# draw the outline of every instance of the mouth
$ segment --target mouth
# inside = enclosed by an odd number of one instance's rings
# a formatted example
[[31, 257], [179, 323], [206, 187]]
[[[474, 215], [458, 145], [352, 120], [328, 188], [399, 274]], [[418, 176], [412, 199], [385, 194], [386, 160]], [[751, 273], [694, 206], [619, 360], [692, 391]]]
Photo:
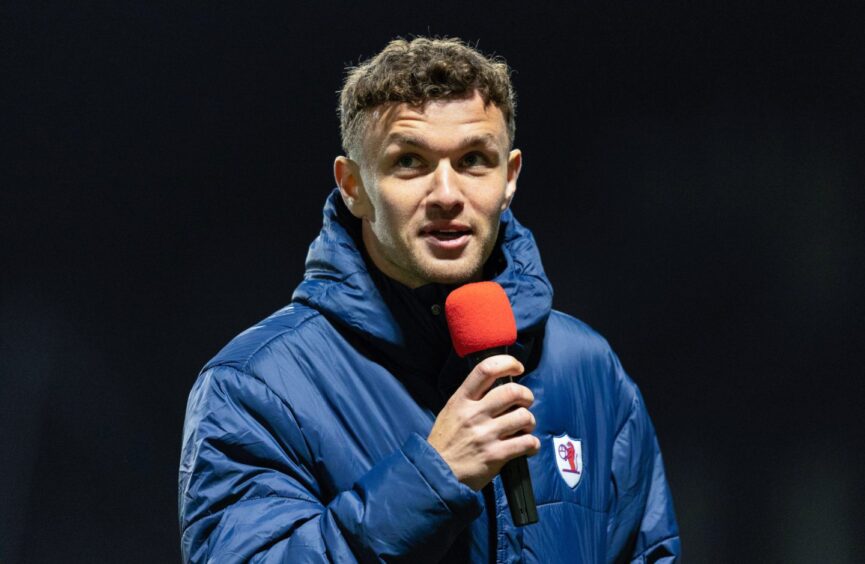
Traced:
[[455, 230], [457, 229], [449, 230], [445, 229], [443, 230], [432, 230], [428, 232], [428, 234], [439, 239], [446, 240], [451, 240], [456, 239], [471, 232], [468, 230]]
[[458, 249], [466, 245], [473, 231], [469, 227], [460, 225], [453, 225], [449, 226], [432, 226], [422, 229], [421, 234], [431, 246], [445, 250], [453, 250]]

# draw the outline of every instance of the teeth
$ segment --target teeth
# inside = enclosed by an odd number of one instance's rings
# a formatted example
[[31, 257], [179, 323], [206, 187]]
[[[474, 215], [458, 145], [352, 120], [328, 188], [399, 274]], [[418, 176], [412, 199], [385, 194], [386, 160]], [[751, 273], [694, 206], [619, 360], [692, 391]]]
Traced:
[[432, 232], [436, 237], [449, 240], [457, 238], [463, 236], [463, 232], [456, 230], [437, 230]]
[[446, 228], [444, 229], [430, 229], [426, 231], [427, 234], [446, 239], [454, 239], [468, 234], [470, 230], [462, 228]]

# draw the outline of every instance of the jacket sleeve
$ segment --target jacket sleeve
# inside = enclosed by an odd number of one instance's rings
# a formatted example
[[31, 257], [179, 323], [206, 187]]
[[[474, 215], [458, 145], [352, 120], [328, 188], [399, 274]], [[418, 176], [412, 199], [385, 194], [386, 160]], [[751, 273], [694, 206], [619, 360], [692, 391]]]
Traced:
[[631, 397], [629, 412], [624, 424], [617, 433], [613, 450], [612, 473], [614, 500], [608, 525], [608, 542], [607, 561], [619, 563], [676, 563], [680, 557], [680, 539], [670, 491], [667, 483], [659, 445], [642, 397], [635, 384], [624, 374], [616, 361], [616, 366]]
[[457, 535], [483, 510], [479, 495], [458, 481], [436, 451], [420, 435], [412, 434], [401, 448], [379, 461], [350, 488], [326, 499], [315, 476], [314, 465], [320, 462], [311, 450], [288, 404], [256, 377], [222, 365], [202, 373], [191, 392], [186, 417], [180, 469], [179, 500], [183, 562], [294, 562], [426, 560], [440, 559]]

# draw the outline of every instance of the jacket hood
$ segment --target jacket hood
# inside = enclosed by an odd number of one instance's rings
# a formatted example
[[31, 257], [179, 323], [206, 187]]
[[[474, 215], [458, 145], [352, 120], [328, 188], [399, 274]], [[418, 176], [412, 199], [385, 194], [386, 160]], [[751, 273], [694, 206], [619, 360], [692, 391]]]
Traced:
[[[443, 315], [429, 315], [430, 307], [437, 303], [441, 312], [445, 297], [455, 287], [432, 284], [413, 290], [386, 277], [365, 258], [362, 245], [360, 220], [352, 216], [342, 201], [338, 189], [333, 189], [325, 204], [322, 230], [310, 246], [306, 260], [304, 279], [294, 292], [292, 299], [317, 309], [330, 320], [395, 355], [404, 357], [400, 364], [416, 364], [424, 355], [423, 350], [440, 350], [442, 329], [447, 338], [447, 330]], [[492, 279], [503, 287], [513, 307], [518, 331], [521, 337], [542, 330], [551, 310], [552, 288], [544, 272], [537, 247], [531, 232], [516, 220], [509, 209], [502, 214], [497, 249], [487, 263], [487, 270], [493, 273]], [[451, 349], [448, 338], [443, 346]]]

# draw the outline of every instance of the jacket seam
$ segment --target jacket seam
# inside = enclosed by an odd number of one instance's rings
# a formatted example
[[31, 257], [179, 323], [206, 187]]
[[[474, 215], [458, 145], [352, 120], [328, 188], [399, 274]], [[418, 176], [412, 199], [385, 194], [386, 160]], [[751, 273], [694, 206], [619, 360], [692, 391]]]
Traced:
[[631, 399], [629, 410], [626, 416], [618, 427], [614, 436], [615, 437], [614, 442], [618, 440], [619, 436], [632, 418], [637, 409], [637, 405], [639, 404], [639, 395], [636, 384], [627, 380], [623, 382], [628, 385], [633, 396]]
[[[277, 398], [289, 412], [299, 431], [305, 447], [311, 453], [312, 449], [308, 442], [306, 434], [302, 432], [303, 428], [300, 421], [297, 416], [293, 407], [287, 400], [277, 393], [259, 376], [253, 372], [235, 367], [229, 366], [225, 366], [239, 375], [245, 376], [257, 382], [270, 394]], [[324, 507], [324, 504], [319, 500], [313, 497], [307, 498], [296, 496], [277, 495], [260, 496], [252, 498], [246, 498], [231, 504], [225, 507], [233, 507], [248, 501], [272, 497], [276, 498], [291, 499], [295, 499], [303, 501], [316, 503]], [[192, 525], [207, 516], [203, 515], [190, 522], [181, 530], [184, 532]], [[217, 365], [210, 368], [214, 368], [221, 365]]]
[[[242, 370], [235, 369], [240, 373], [249, 377], [261, 384], [264, 389], [279, 400], [289, 412], [300, 433], [299, 433], [308, 452], [312, 453], [313, 449], [309, 443], [305, 432], [303, 432], [303, 427], [292, 405], [281, 395], [276, 392], [265, 380], [255, 373], [246, 369], [249, 366], [245, 366]], [[297, 362], [297, 359], [290, 350], [289, 353], [294, 361]]]
[[456, 514], [445, 500], [441, 496], [434, 486], [433, 486], [414, 461], [406, 455], [402, 448], [399, 449], [400, 454], [412, 467], [427, 487], [433, 494], [439, 503], [448, 510], [451, 515]]
[[[218, 367], [225, 367], [236, 372], [237, 374], [245, 376], [259, 383], [270, 394], [276, 397], [289, 411], [293, 420], [297, 425], [300, 430], [302, 427], [293, 407], [288, 401], [270, 387], [267, 382], [255, 373], [251, 371], [247, 370], [247, 365], [240, 367], [236, 367], [228, 365], [217, 364], [208, 368], [211, 369]], [[307, 448], [310, 448], [306, 441], [306, 437], [302, 432], [301, 435]], [[292, 358], [296, 361], [293, 354]]]
[[[284, 329], [263, 342], [253, 351], [248, 355], [241, 366], [241, 370], [245, 373], [250, 374], [248, 370], [249, 365], [257, 354], [263, 349], [276, 340], [291, 332], [294, 332], [314, 318], [321, 316], [321, 313], [311, 308], [310, 315], [302, 320], [294, 326]], [[262, 383], [269, 388], [263, 381]]]
[[[257, 501], [263, 499], [273, 499], [294, 500], [317, 504], [322, 507], [324, 507], [319, 500], [312, 498], [308, 498], [300, 496], [296, 496], [273, 494], [275, 495], [267, 495], [245, 498], [229, 505], [224, 508], [219, 510], [219, 512], [224, 512], [228, 509], [243, 505], [249, 502]], [[213, 515], [215, 513], [210, 513], [203, 515], [192, 521], [188, 522], [185, 526], [181, 528], [181, 536], [186, 533], [188, 529], [206, 517]], [[217, 529], [221, 528], [221, 524]]]
[[537, 507], [556, 505], [564, 504], [573, 505], [591, 512], [603, 515], [609, 515], [609, 511], [600, 510], [592, 508], [576, 502], [569, 500], [555, 500], [537, 504]]

